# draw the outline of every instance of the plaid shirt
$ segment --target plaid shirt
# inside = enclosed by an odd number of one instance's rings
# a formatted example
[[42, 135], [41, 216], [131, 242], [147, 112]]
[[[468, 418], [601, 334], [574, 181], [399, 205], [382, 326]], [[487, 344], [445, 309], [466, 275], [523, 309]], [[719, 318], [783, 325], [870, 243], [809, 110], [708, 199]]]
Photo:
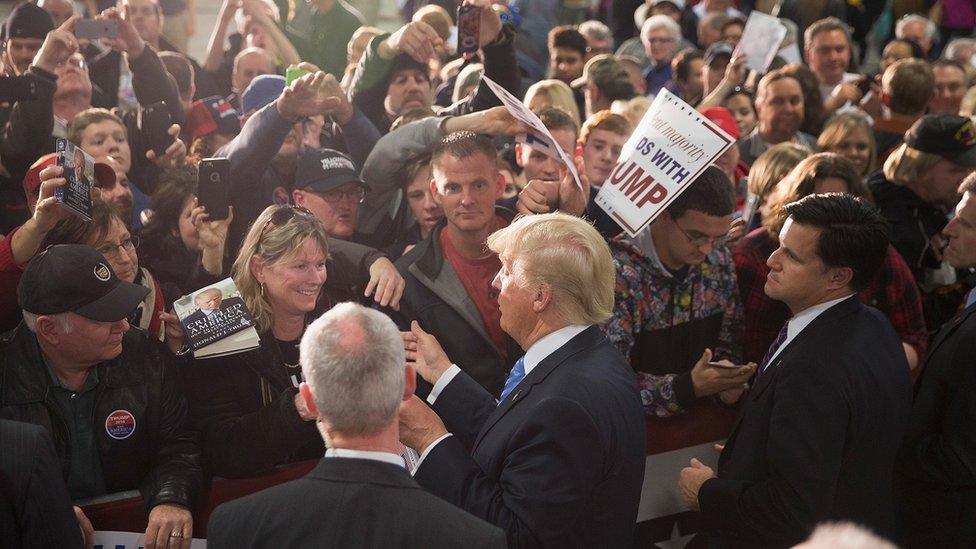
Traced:
[[[744, 321], [743, 360], [759, 363], [782, 327], [792, 316], [788, 307], [781, 302], [769, 298], [763, 290], [769, 270], [766, 261], [777, 247], [777, 242], [761, 227], [752, 231], [735, 246], [733, 253], [745, 316]], [[920, 295], [910, 269], [895, 249], [889, 245], [883, 266], [873, 281], [858, 294], [862, 302], [878, 309], [886, 315], [902, 341], [911, 345], [922, 358], [927, 344], [927, 335]]]

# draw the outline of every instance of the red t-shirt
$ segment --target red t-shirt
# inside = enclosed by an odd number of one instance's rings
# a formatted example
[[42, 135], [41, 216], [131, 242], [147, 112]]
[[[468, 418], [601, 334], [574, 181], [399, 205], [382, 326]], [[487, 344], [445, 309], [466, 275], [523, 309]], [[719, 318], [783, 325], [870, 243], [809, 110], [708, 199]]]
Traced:
[[[451, 242], [446, 230], [441, 230], [440, 241], [445, 257], [458, 276], [468, 295], [478, 310], [487, 332], [498, 352], [507, 360], [507, 336], [500, 326], [501, 315], [498, 303], [498, 291], [491, 284], [501, 267], [501, 262], [497, 255], [492, 253], [485, 258], [472, 260], [463, 256]], [[497, 228], [507, 226], [508, 222], [498, 217]]]

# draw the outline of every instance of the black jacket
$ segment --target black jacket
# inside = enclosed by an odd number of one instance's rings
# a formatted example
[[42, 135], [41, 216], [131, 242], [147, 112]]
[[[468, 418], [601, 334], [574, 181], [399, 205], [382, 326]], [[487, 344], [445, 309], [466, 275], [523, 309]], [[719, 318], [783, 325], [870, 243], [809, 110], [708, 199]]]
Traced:
[[[429, 237], [419, 243], [396, 262], [397, 269], [406, 281], [399, 312], [386, 311], [394, 318], [401, 330], [409, 331], [411, 321], [416, 320], [424, 330], [436, 336], [447, 355], [464, 371], [495, 396], [499, 395], [511, 366], [524, 352], [509, 336], [507, 357], [503, 357], [497, 350], [484, 326], [480, 313], [468, 296], [462, 282], [443, 254], [439, 237], [447, 222], [443, 219], [434, 229]], [[496, 206], [496, 213], [509, 221], [514, 217], [514, 212]]]
[[0, 420], [0, 517], [0, 536], [5, 546], [14, 549], [39, 547], [82, 548], [84, 545], [62, 475], [61, 468], [51, 438], [41, 426], [6, 420]]
[[942, 329], [933, 341], [923, 372], [916, 385], [915, 400], [907, 433], [896, 463], [896, 499], [904, 543], [909, 547], [971, 547], [976, 537], [976, 305], [971, 305]]
[[892, 478], [895, 455], [907, 424], [911, 399], [910, 371], [901, 344], [893, 328], [879, 311], [861, 304], [855, 295], [822, 312], [785, 346], [742, 398], [740, 416], [719, 458], [717, 476], [702, 484], [698, 499], [706, 525], [718, 531], [723, 547], [787, 547], [801, 542], [819, 522], [827, 521], [852, 521], [885, 536], [893, 535]]
[[208, 531], [208, 547], [242, 549], [291, 547], [296, 548], [331, 547], [428, 547], [464, 549], [505, 548], [504, 534], [498, 529], [425, 492], [403, 468], [382, 462], [365, 459], [323, 458], [313, 471], [304, 477], [222, 505], [211, 515]]
[[[200, 452], [195, 433], [189, 429], [186, 402], [168, 351], [141, 330], [132, 328], [124, 336], [122, 354], [96, 366], [99, 380], [96, 392], [94, 426], [106, 489], [108, 493], [140, 489], [148, 510], [159, 504], [170, 503], [191, 508], [201, 486]], [[52, 433], [65, 479], [70, 465], [70, 432], [51, 394], [51, 379], [34, 334], [23, 323], [0, 339], [0, 417], [40, 425]], [[118, 410], [128, 411], [135, 421], [131, 434], [119, 440], [108, 435], [105, 426], [108, 416]]]
[[322, 455], [324, 445], [314, 422], [303, 421], [295, 408], [294, 399], [297, 392], [283, 366], [271, 334], [264, 334], [259, 348], [244, 353], [197, 360], [189, 360], [182, 366], [193, 423], [200, 430], [208, 473], [229, 478], [249, 476], [267, 471], [286, 463], [311, 459]]
[[939, 267], [940, 261], [930, 243], [930, 238], [934, 235], [940, 233], [947, 223], [946, 212], [927, 203], [906, 187], [896, 186], [885, 178], [882, 172], [878, 171], [870, 176], [869, 184], [876, 206], [891, 225], [891, 243], [905, 260], [919, 284], [924, 283], [924, 270]]
[[27, 208], [22, 182], [31, 164], [50, 147], [50, 139], [53, 129], [53, 99], [56, 89], [56, 75], [31, 65], [24, 76], [32, 80], [36, 96], [33, 100], [17, 102], [0, 109], [0, 164], [3, 168], [0, 172], [0, 232], [5, 234], [28, 219], [30, 214]]

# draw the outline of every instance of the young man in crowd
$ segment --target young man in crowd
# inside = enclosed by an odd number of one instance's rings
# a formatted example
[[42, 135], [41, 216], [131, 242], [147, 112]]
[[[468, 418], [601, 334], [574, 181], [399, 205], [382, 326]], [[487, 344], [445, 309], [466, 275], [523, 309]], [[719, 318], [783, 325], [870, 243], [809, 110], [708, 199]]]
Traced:
[[587, 40], [575, 27], [568, 25], [553, 28], [549, 33], [548, 38], [550, 76], [570, 85], [583, 74], [584, 64], [586, 56]]

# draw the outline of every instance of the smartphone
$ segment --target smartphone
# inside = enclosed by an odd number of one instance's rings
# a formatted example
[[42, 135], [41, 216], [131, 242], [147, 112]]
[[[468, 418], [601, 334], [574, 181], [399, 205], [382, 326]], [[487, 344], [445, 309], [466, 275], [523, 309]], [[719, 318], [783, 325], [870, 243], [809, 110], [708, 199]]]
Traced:
[[717, 362], [708, 362], [709, 365], [717, 368], [730, 369], [736, 369], [743, 368], [743, 365], [729, 364]]
[[11, 102], [35, 100], [37, 96], [36, 82], [34, 78], [30, 76], [20, 76], [12, 77], [0, 76], [0, 102]]
[[160, 101], [144, 108], [141, 113], [141, 121], [140, 126], [143, 136], [147, 139], [149, 146], [156, 156], [158, 158], [165, 155], [167, 149], [176, 139], [167, 132], [172, 124], [169, 110], [164, 102]]
[[208, 158], [201, 160], [198, 169], [198, 203], [205, 207], [210, 221], [222, 220], [228, 218], [230, 175], [230, 164], [228, 158]]
[[74, 32], [75, 36], [79, 39], [97, 40], [103, 38], [107, 38], [114, 39], [118, 37], [118, 23], [114, 20], [88, 19], [85, 19], [75, 22]]
[[286, 86], [292, 85], [290, 84], [310, 72], [305, 70], [297, 67], [290, 67], [286, 69]]
[[481, 8], [477, 6], [466, 4], [458, 7], [457, 14], [458, 41], [457, 54], [473, 53], [479, 50], [480, 24]]

